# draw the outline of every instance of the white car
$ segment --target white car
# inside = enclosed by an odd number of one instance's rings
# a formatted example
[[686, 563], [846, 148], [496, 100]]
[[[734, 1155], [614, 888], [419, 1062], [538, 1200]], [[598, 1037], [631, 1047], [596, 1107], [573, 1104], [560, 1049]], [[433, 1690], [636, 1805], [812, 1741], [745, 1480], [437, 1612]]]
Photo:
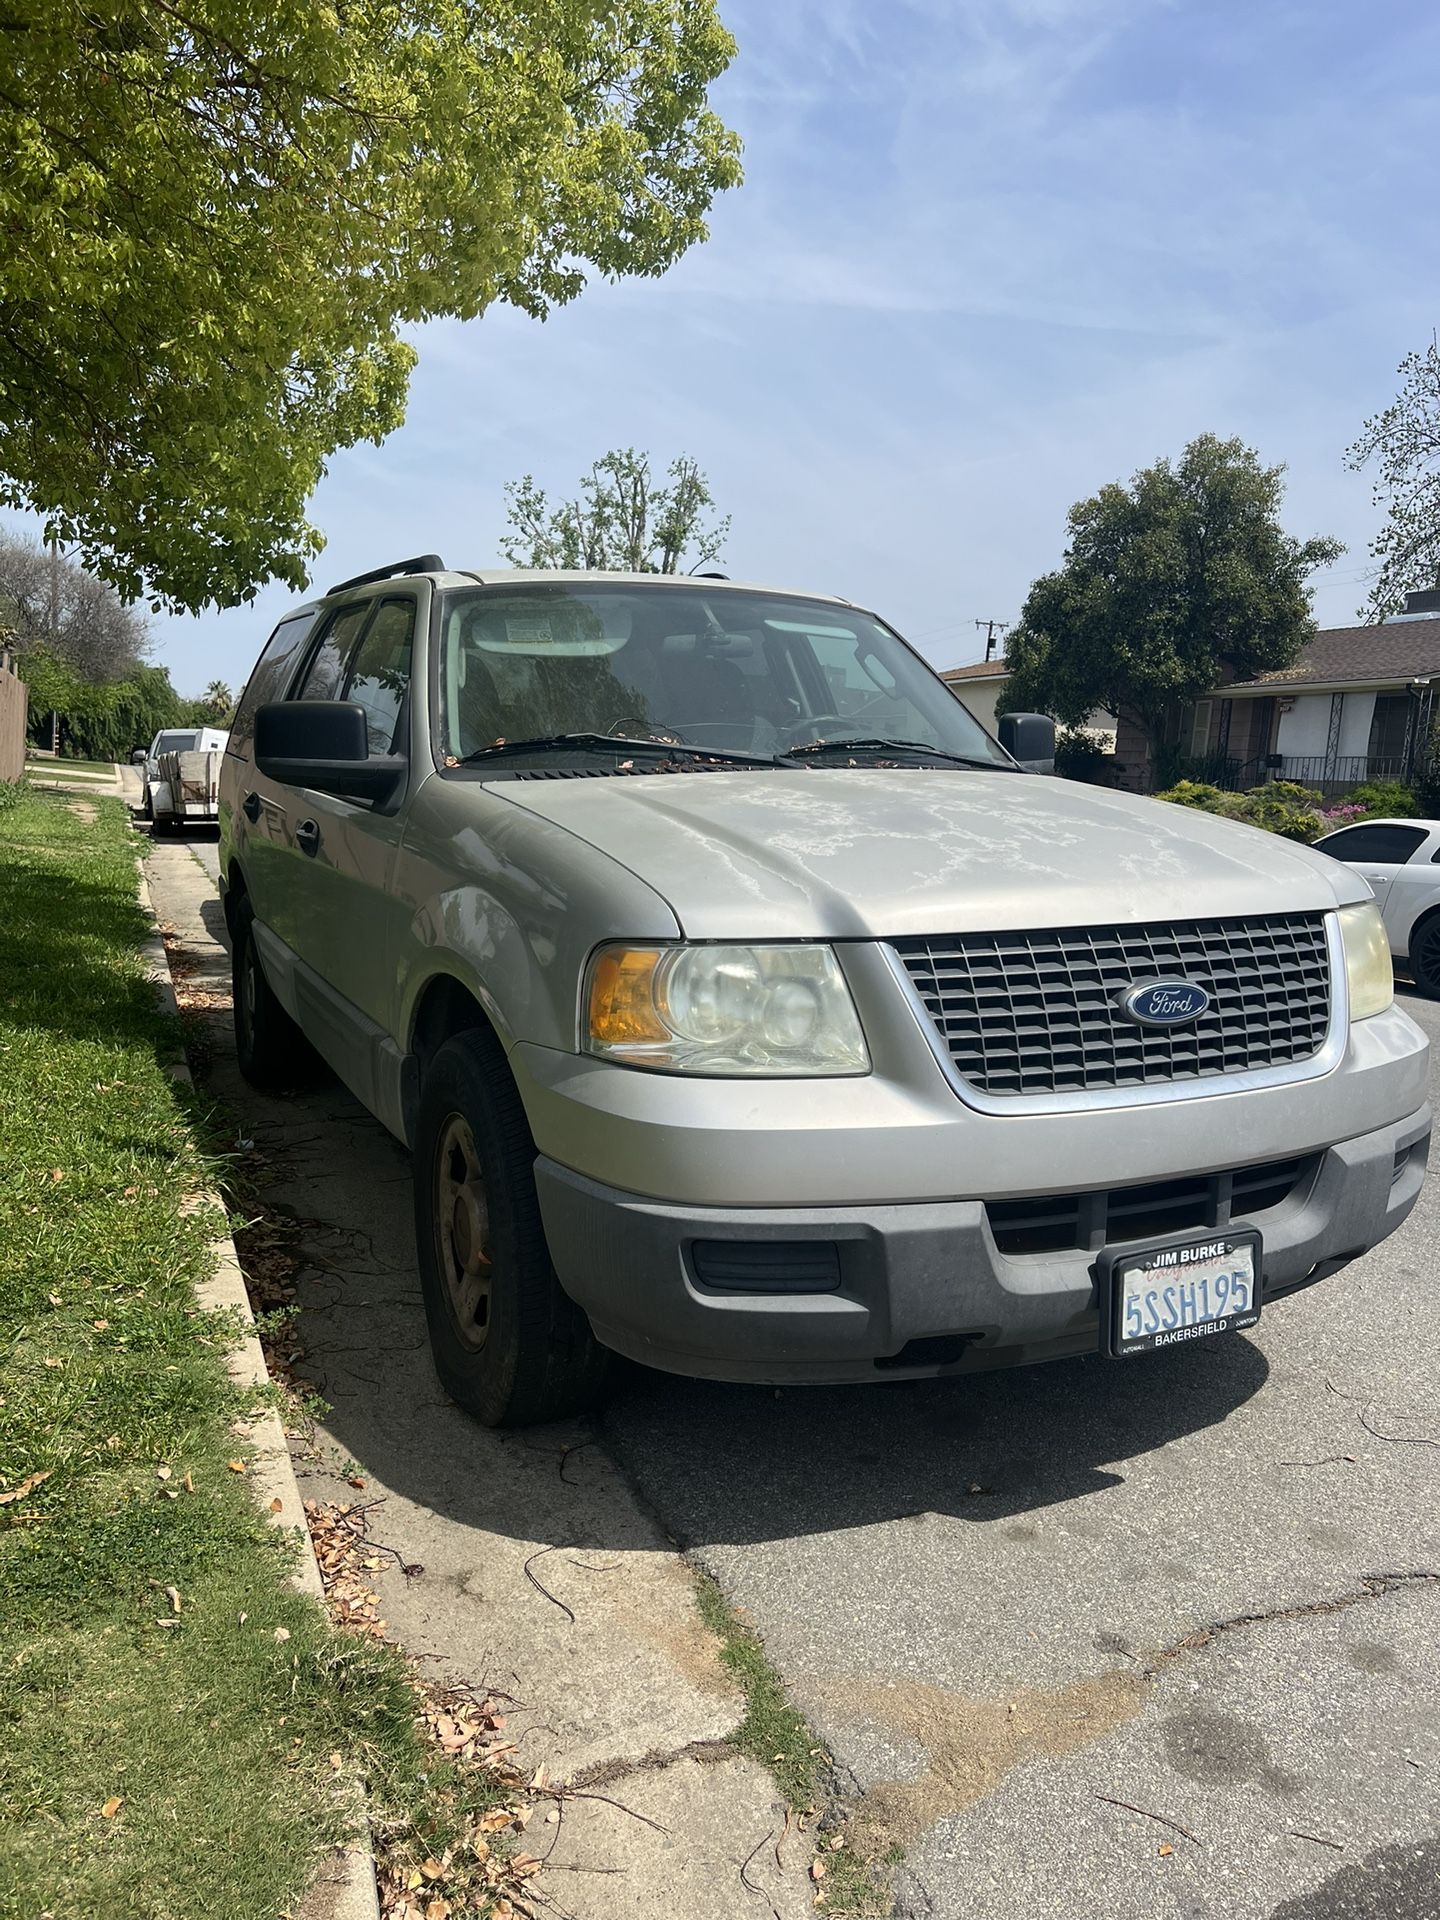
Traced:
[[1393, 958], [1408, 969], [1421, 993], [1440, 999], [1440, 820], [1395, 819], [1366, 819], [1315, 841], [1315, 848], [1355, 868], [1369, 884], [1380, 907]]

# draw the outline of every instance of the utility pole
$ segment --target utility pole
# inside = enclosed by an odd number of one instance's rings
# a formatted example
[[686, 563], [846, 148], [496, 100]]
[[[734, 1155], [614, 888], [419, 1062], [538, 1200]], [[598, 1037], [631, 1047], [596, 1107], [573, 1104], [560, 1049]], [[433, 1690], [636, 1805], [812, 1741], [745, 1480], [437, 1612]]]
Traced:
[[990, 619], [975, 619], [974, 624], [977, 629], [984, 629], [987, 635], [984, 659], [987, 664], [992, 659], [996, 643], [997, 628], [1001, 636], [1008, 631], [1012, 623]]

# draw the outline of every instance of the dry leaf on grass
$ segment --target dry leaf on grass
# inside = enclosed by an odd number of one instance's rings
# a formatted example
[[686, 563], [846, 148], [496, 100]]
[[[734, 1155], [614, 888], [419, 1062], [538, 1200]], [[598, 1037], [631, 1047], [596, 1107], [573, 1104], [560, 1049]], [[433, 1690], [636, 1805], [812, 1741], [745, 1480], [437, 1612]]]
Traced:
[[31, 1473], [10, 1491], [0, 1492], [0, 1506], [7, 1505], [24, 1498], [50, 1477], [50, 1470]]
[[118, 1796], [113, 1796], [105, 1802], [100, 1811], [103, 1818], [110, 1819], [114, 1817], [122, 1804], [122, 1798]]

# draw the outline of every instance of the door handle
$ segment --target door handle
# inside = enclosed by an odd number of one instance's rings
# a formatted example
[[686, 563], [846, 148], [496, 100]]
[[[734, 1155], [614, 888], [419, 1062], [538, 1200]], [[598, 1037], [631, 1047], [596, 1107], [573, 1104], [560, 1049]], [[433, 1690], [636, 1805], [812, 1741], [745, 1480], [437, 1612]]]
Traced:
[[321, 843], [321, 833], [318, 824], [313, 820], [305, 820], [298, 824], [295, 830], [295, 841], [298, 848], [306, 854], [313, 857], [318, 851]]
[[253, 823], [257, 821], [261, 811], [262, 803], [259, 794], [253, 791], [246, 794], [242, 802], [242, 810], [249, 821]]

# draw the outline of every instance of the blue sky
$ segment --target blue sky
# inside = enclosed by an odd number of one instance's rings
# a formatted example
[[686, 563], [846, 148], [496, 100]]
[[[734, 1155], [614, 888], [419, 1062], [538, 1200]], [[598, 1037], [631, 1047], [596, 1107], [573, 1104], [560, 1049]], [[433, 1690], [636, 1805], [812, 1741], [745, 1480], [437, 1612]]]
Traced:
[[[1317, 614], [1330, 625], [1354, 615], [1375, 520], [1368, 479], [1346, 473], [1341, 454], [1365, 417], [1392, 396], [1395, 365], [1438, 321], [1433, 149], [1440, 97], [1440, 10], [1419, 0], [1172, 0], [721, 0], [740, 53], [714, 98], [745, 140], [747, 183], [716, 205], [711, 240], [661, 280], [597, 287], [542, 325], [508, 312], [423, 330], [407, 425], [385, 444], [337, 457], [312, 509], [329, 542], [318, 583], [431, 548], [457, 566], [495, 562], [505, 480], [526, 472], [562, 492], [611, 445], [696, 455], [734, 523], [724, 562], [731, 575], [838, 592], [882, 609], [941, 666], [979, 657], [975, 618], [1015, 616], [1031, 578], [1058, 562], [1068, 505], [1205, 430], [1239, 434], [1289, 471], [1286, 520], [1296, 533], [1335, 533], [1351, 549], [1317, 588]], [[288, 595], [270, 592], [249, 610], [155, 622], [159, 657], [187, 693], [216, 676], [239, 683]]]

